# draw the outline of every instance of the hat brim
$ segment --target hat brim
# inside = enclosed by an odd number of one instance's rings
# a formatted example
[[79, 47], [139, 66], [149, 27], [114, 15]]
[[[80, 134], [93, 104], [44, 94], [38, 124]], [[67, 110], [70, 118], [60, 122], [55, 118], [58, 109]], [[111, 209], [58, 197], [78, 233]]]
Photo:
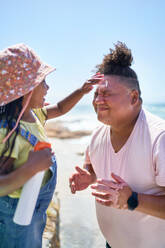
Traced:
[[25, 83], [24, 87], [20, 87], [19, 89], [19, 83], [17, 89], [17, 90], [10, 88], [9, 92], [5, 92], [5, 96], [6, 95], [8, 96], [4, 98], [6, 99], [2, 99], [3, 97], [1, 99], [0, 106], [3, 106], [25, 95], [32, 91], [35, 88], [44, 80], [47, 75], [56, 70], [56, 68], [54, 68], [46, 64], [41, 64], [41, 65], [38, 70], [36, 74], [36, 77], [30, 80], [27, 80]]

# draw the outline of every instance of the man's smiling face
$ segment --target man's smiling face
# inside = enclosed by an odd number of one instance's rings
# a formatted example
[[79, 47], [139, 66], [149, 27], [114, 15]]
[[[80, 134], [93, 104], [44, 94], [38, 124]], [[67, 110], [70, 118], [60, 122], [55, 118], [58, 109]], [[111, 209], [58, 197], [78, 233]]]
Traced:
[[123, 83], [122, 82], [118, 76], [110, 76], [106, 75], [103, 80], [98, 86], [95, 93], [93, 101], [93, 105], [97, 114], [98, 120], [99, 120], [105, 124], [110, 125], [118, 125], [128, 117], [132, 108], [132, 98], [131, 94], [132, 90], [130, 89]]

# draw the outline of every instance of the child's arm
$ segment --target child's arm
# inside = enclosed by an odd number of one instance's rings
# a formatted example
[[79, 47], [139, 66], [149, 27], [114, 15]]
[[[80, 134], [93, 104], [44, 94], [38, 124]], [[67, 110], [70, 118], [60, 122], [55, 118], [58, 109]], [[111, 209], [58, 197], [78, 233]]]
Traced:
[[[13, 192], [15, 190], [19, 188], [34, 175], [38, 172], [41, 171], [48, 169], [52, 164], [51, 158], [53, 154], [51, 150], [47, 148], [40, 151], [33, 152], [32, 150], [29, 154], [29, 156], [27, 162], [25, 163], [19, 168], [14, 171], [13, 171], [8, 174], [0, 175], [0, 196], [3, 196]], [[13, 158], [9, 158], [8, 162], [8, 166], [10, 162], [12, 168], [14, 160]]]
[[93, 84], [94, 85], [98, 84], [103, 77], [103, 75], [101, 74], [95, 76], [89, 80], [87, 81], [89, 82], [84, 83], [82, 87], [78, 89], [73, 92], [68, 96], [61, 101], [56, 104], [58, 105], [49, 105], [46, 107], [47, 111], [47, 119], [55, 118], [59, 116], [63, 115], [73, 108], [78, 101], [86, 94], [90, 92], [93, 88]]

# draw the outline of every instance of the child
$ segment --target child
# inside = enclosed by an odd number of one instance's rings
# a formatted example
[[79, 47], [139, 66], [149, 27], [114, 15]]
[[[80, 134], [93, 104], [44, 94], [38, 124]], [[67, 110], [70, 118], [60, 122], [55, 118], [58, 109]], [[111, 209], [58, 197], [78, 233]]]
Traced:
[[[103, 75], [98, 75], [84, 84], [81, 88], [75, 91], [70, 95], [56, 105], [44, 107], [45, 96], [49, 87], [46, 83], [45, 78], [54, 69], [40, 60], [33, 50], [23, 44], [19, 44], [8, 48], [0, 52], [0, 143], [0, 175], [0, 183], [3, 187], [0, 193], [6, 196], [0, 197], [0, 236], [1, 248], [42, 248], [42, 236], [46, 221], [46, 210], [52, 198], [56, 183], [56, 162], [54, 159], [53, 152], [49, 149], [32, 153], [33, 148], [38, 141], [48, 142], [44, 129], [44, 124], [46, 120], [65, 114], [87, 93], [92, 90], [92, 85], [98, 83]], [[21, 191], [21, 186], [33, 175], [39, 171], [46, 169], [40, 192], [35, 209], [31, 224], [27, 226], [21, 226], [14, 223], [13, 218]]]

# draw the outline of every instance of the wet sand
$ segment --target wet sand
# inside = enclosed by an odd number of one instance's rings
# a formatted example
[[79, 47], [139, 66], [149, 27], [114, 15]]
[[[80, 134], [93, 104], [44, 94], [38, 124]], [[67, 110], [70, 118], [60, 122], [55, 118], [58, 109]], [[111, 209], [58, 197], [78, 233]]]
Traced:
[[73, 172], [76, 165], [83, 166], [83, 157], [82, 155], [85, 149], [85, 145], [75, 144], [71, 144], [66, 140], [62, 140], [55, 138], [50, 138], [51, 143], [56, 155], [58, 164], [58, 177], [56, 191], [60, 200], [60, 232], [61, 248], [82, 248], [86, 247], [93, 248], [105, 248], [105, 241], [99, 229], [96, 218], [95, 211], [95, 201], [91, 194], [90, 188], [84, 191], [79, 192], [74, 195], [70, 193], [68, 178]]

